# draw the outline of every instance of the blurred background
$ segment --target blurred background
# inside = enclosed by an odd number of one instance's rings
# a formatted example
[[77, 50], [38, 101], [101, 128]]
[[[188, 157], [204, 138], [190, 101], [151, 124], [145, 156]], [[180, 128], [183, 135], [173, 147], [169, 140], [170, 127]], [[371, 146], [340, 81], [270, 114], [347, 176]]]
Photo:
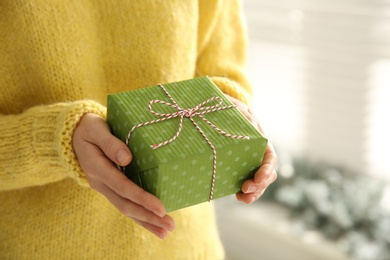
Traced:
[[278, 179], [266, 192], [260, 201], [250, 206], [242, 205], [236, 202], [233, 196], [216, 201], [218, 222], [222, 239], [225, 245], [228, 259], [390, 259], [390, 151], [390, 20], [390, 0], [242, 0], [246, 17], [249, 40], [249, 74], [255, 89], [254, 108], [267, 135], [274, 145], [279, 156]]

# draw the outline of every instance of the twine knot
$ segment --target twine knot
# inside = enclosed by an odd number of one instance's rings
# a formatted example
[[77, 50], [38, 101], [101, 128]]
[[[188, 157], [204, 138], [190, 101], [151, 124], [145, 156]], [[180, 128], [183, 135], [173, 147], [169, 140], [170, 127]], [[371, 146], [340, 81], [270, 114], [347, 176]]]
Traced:
[[189, 118], [193, 116], [195, 111], [192, 109], [185, 109], [187, 110], [182, 110], [179, 112], [181, 116], [183, 116]]

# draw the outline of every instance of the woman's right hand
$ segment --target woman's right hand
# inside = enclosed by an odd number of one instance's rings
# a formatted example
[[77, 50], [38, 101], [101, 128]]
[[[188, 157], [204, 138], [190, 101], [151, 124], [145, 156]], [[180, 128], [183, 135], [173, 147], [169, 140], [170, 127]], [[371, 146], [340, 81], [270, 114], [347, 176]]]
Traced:
[[102, 194], [123, 214], [131, 218], [137, 223], [156, 235], [163, 240], [168, 236], [168, 231], [173, 231], [175, 227], [174, 219], [167, 215], [164, 207], [161, 201], [153, 195], [147, 192], [128, 179], [115, 165], [124, 166], [128, 165], [132, 159], [132, 155], [128, 147], [120, 140], [111, 134], [109, 127], [105, 121], [100, 117], [89, 112], [82, 117], [73, 134], [73, 148], [82, 169], [86, 175], [91, 188]]

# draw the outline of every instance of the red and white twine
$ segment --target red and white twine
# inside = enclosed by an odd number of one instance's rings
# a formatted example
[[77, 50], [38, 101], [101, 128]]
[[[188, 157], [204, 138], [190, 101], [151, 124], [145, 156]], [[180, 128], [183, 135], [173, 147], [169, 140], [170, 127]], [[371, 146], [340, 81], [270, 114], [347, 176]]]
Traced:
[[[221, 106], [223, 101], [221, 97], [213, 97], [191, 108], [185, 109], [181, 108], [164, 87], [163, 85], [159, 84], [159, 86], [169, 98], [173, 102], [171, 103], [160, 100], [153, 100], [149, 101], [148, 106], [149, 111], [153, 114], [161, 118], [134, 125], [126, 137], [126, 145], [128, 145], [131, 136], [135, 129], [174, 118], [180, 117], [179, 128], [173, 137], [160, 143], [151, 145], [152, 150], [173, 142], [179, 136], [182, 130], [184, 117], [188, 118], [203, 137], [211, 148], [213, 152], [213, 167], [212, 180], [209, 198], [210, 202], [213, 198], [217, 168], [217, 153], [215, 148], [211, 141], [207, 137], [200, 127], [193, 118], [195, 116], [199, 117], [219, 133], [229, 138], [240, 139], [251, 139], [247, 136], [230, 134], [222, 130], [202, 116], [205, 114], [231, 108], [235, 108], [237, 106], [233, 105]], [[153, 110], [152, 105], [158, 103], [177, 109], [177, 111], [172, 113], [160, 113]], [[203, 107], [203, 106], [215, 100], [219, 102], [215, 105]]]

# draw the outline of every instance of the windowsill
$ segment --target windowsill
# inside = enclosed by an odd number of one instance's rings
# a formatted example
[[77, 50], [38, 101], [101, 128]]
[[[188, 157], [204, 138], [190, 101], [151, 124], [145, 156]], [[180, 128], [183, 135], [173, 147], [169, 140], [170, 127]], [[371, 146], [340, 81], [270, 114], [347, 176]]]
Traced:
[[237, 202], [234, 196], [231, 196], [215, 200], [217, 215], [217, 220], [221, 238], [225, 248], [227, 260], [232, 259], [265, 259], [269, 260], [292, 259], [308, 260], [315, 259], [326, 259], [339, 260], [350, 259], [340, 251], [335, 243], [324, 238], [320, 233], [313, 231], [302, 233], [299, 237], [295, 235], [297, 227], [289, 218], [289, 211], [285, 208], [279, 205], [268, 202], [258, 202], [249, 206], [242, 203]]

